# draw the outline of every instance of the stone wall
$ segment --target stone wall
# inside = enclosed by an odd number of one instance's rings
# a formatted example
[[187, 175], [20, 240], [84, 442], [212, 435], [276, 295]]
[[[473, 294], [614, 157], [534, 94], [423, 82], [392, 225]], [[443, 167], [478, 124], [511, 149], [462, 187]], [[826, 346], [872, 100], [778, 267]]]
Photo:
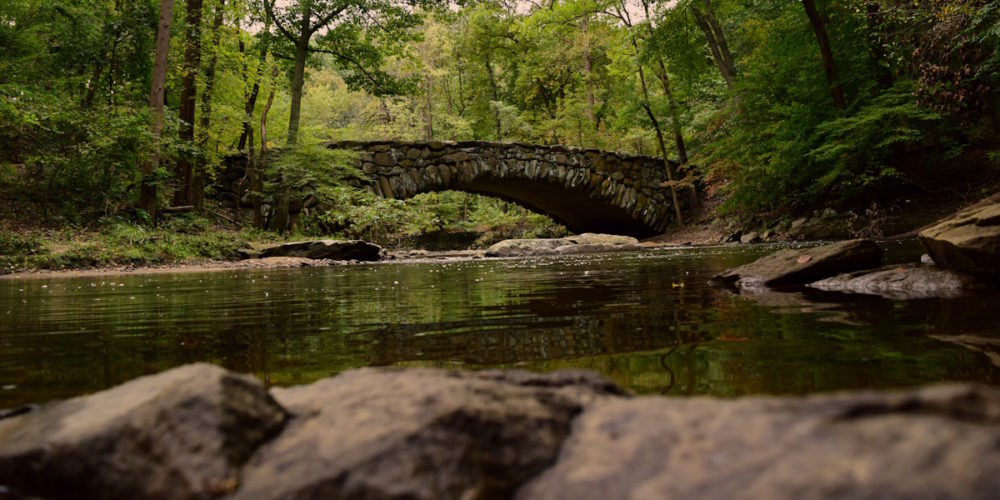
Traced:
[[674, 219], [669, 189], [661, 185], [667, 180], [662, 161], [657, 158], [570, 147], [473, 141], [459, 142], [400, 142], [378, 141], [364, 142], [346, 141], [328, 144], [330, 148], [360, 151], [360, 168], [374, 182], [370, 189], [384, 197], [405, 199], [420, 193], [452, 189], [491, 195], [514, 201], [549, 215], [575, 232], [591, 231], [641, 235], [661, 233]]

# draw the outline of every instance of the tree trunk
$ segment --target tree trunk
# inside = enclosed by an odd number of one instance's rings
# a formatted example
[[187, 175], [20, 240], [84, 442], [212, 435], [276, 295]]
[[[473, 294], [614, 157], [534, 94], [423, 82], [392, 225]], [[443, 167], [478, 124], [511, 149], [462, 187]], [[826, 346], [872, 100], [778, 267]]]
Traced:
[[[257, 73], [253, 86], [248, 96], [245, 95], [245, 105], [243, 126], [243, 130], [238, 143], [237, 150], [241, 151], [245, 148], [248, 135], [252, 133], [252, 127], [251, 122], [257, 99], [259, 95], [262, 68], [264, 67], [269, 49], [269, 43], [261, 43]], [[271, 18], [267, 17], [265, 21], [265, 25], [263, 29], [264, 34], [270, 32], [271, 26]], [[243, 41], [240, 39], [239, 46], [241, 57], [245, 57], [245, 47]], [[247, 80], [247, 66], [244, 58], [243, 71], [244, 80]]]
[[584, 78], [586, 85], [587, 107], [587, 114], [592, 126], [597, 127], [597, 123], [595, 115], [595, 109], [596, 101], [594, 91], [592, 57], [591, 59], [588, 26], [588, 18], [584, 17], [581, 21], [581, 31], [584, 41]]
[[[202, 106], [200, 123], [202, 138], [199, 143], [203, 153], [207, 148], [211, 121], [212, 105], [212, 98], [215, 82], [216, 67], [218, 59], [218, 51], [221, 37], [220, 33], [224, 20], [224, 12], [225, 0], [221, 0], [215, 13], [212, 26], [212, 41], [213, 47], [212, 54], [205, 72], [205, 87], [202, 97]], [[206, 156], [202, 155], [192, 175], [191, 190], [191, 203], [198, 212], [202, 211], [204, 207], [204, 195], [205, 179], [207, 172], [207, 163]]]
[[502, 133], [502, 127], [499, 106], [499, 94], [493, 68], [488, 53], [484, 60], [488, 75], [491, 87], [493, 100], [492, 104], [495, 108], [496, 134], [496, 138], [497, 140], [501, 139]]
[[885, 49], [880, 41], [879, 32], [880, 27], [884, 21], [879, 2], [875, 0], [871, 0], [867, 2], [866, 10], [867, 34], [871, 63], [874, 69], [876, 81], [880, 89], [888, 89], [894, 85], [895, 80], [887, 61], [888, 57]]
[[[180, 141], [190, 146], [194, 146], [196, 102], [196, 76], [200, 70], [201, 50], [201, 34], [202, 0], [187, 0], [186, 11], [186, 22], [187, 26], [182, 83], [181, 99], [179, 113], [179, 136]], [[175, 170], [175, 180], [179, 183], [174, 193], [173, 204], [177, 206], [191, 204], [191, 192], [192, 170], [191, 152], [187, 151], [180, 155]]]
[[260, 129], [261, 145], [259, 162], [251, 180], [251, 186], [252, 192], [251, 196], [253, 207], [255, 227], [264, 228], [263, 216], [261, 206], [261, 193], [263, 189], [262, 177], [266, 166], [267, 140], [267, 117], [273, 103], [275, 92], [276, 80], [278, 73], [278, 69], [276, 65], [272, 72], [272, 81], [271, 90], [261, 116]]
[[732, 90], [735, 84], [736, 72], [725, 36], [718, 23], [710, 4], [706, 0], [704, 11], [692, 5], [692, 10], [696, 23], [705, 35], [714, 60], [728, 88]]
[[652, 110], [650, 104], [648, 88], [646, 84], [643, 67], [639, 59], [639, 53], [638, 44], [633, 34], [632, 39], [632, 43], [635, 50], [637, 67], [644, 99], [642, 105], [653, 125], [656, 134], [661, 155], [670, 186], [669, 186], [677, 220], [679, 226], [683, 226], [684, 223], [676, 188], [674, 184], [674, 176], [669, 161], [661, 127]]
[[434, 137], [433, 128], [433, 118], [431, 94], [432, 90], [432, 81], [430, 76], [425, 77], [425, 87], [424, 91], [425, 97], [425, 135], [427, 141], [432, 141]]
[[846, 110], [846, 101], [842, 87], [837, 74], [836, 66], [824, 21], [818, 11], [814, 0], [802, 0], [803, 5], [809, 18], [811, 24], [817, 38], [827, 79], [830, 87], [831, 95], [836, 108], [842, 110]]
[[299, 39], [296, 45], [296, 53], [294, 63], [294, 69], [291, 92], [291, 97], [287, 144], [292, 145], [297, 144], [300, 118], [301, 102], [303, 90], [305, 69], [311, 35], [309, 24], [311, 12], [308, 6], [303, 12], [301, 23]]
[[168, 55], [173, 6], [173, 0], [161, 0], [155, 51], [154, 65], [149, 102], [149, 106], [152, 111], [152, 127], [153, 145], [151, 153], [141, 167], [142, 178], [140, 192], [139, 208], [145, 211], [153, 221], [155, 216], [157, 197], [157, 189], [153, 176], [159, 167], [160, 157], [159, 144], [163, 126], [163, 114]]

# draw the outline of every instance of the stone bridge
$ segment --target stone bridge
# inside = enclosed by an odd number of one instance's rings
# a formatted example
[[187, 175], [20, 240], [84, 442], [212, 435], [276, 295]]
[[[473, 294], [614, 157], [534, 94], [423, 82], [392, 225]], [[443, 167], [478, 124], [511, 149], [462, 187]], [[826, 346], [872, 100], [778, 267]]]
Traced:
[[597, 232], [646, 236], [662, 233], [673, 220], [674, 214], [669, 188], [661, 186], [668, 179], [662, 162], [659, 158], [568, 147], [474, 141], [456, 142], [438, 142], [345, 141], [328, 144], [331, 149], [360, 151], [360, 167], [372, 182], [370, 188], [383, 197], [403, 199], [425, 192], [456, 190], [498, 197], [548, 215], [574, 232]]

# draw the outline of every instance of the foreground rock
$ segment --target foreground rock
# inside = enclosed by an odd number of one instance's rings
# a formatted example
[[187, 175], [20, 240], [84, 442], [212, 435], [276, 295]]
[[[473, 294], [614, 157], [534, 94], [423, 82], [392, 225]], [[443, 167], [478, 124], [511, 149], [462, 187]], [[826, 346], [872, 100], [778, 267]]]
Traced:
[[299, 498], [411, 498], [416, 499], [507, 498], [522, 484], [554, 462], [577, 414], [600, 394], [621, 394], [619, 389], [592, 375], [560, 374], [549, 376], [520, 373], [452, 373], [425, 370], [393, 371], [363, 369], [307, 386], [275, 391], [276, 398], [295, 416], [281, 436], [262, 449], [245, 470], [245, 479], [235, 498], [256, 499]]
[[586, 233], [564, 238], [538, 239], [513, 239], [500, 241], [487, 249], [485, 255], [489, 257], [503, 257], [545, 255], [557, 255], [581, 253], [597, 253], [635, 250], [640, 248], [638, 240], [634, 237], [590, 233]]
[[936, 264], [941, 267], [977, 275], [1000, 276], [1000, 202], [965, 210], [920, 233], [919, 238], [930, 254]]
[[627, 398], [619, 388], [588, 373], [463, 372], [371, 369], [356, 370], [306, 386], [272, 390], [274, 400], [253, 380], [204, 365], [191, 365], [146, 378], [91, 396], [59, 403], [31, 413], [0, 420], [0, 492], [67, 498], [279, 498], [454, 499], [761, 498], [991, 498], [1000, 490], [1000, 392], [976, 386], [959, 385], [896, 393], [857, 393], [799, 399], [753, 398], [739, 400], [647, 398]]
[[210, 365], [196, 364], [145, 377], [94, 395], [58, 403], [29, 414], [0, 421], [0, 484], [28, 494], [64, 498], [208, 498], [230, 491], [238, 484], [239, 470], [257, 447], [280, 430], [286, 418], [285, 411], [273, 400], [261, 383], [252, 377], [234, 374]]
[[826, 291], [877, 295], [894, 299], [917, 299], [939, 297], [956, 297], [985, 286], [982, 282], [971, 276], [930, 266], [915, 265], [890, 266], [871, 271], [865, 271], [843, 274], [815, 282], [808, 286]]
[[316, 240], [283, 244], [262, 250], [259, 255], [261, 258], [276, 257], [298, 257], [316, 259], [370, 261], [381, 261], [386, 254], [380, 246], [360, 240], [346, 240], [342, 241], [326, 240]]
[[781, 250], [748, 264], [727, 270], [714, 277], [714, 281], [726, 284], [734, 284], [740, 287], [750, 287], [804, 284], [830, 277], [842, 273], [878, 267], [881, 263], [882, 249], [871, 240], [851, 240], [818, 247]]
[[1000, 432], [1000, 393], [970, 386], [941, 386], [936, 388], [899, 394], [857, 394], [816, 397], [802, 400], [761, 398], [726, 401], [706, 399], [666, 399], [604, 400], [593, 405], [579, 418], [557, 464], [519, 492], [517, 499], [708, 498], [719, 499], [744, 498], [993, 498], [1000, 489], [1000, 453], [996, 447]]

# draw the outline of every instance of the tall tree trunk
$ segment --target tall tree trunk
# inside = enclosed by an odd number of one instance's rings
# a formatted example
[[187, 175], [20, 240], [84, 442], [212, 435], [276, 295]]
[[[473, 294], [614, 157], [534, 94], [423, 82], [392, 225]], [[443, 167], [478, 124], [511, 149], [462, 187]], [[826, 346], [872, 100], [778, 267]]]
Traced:
[[500, 112], [499, 107], [499, 93], [497, 83], [496, 83], [494, 71], [490, 59], [490, 58], [488, 53], [484, 60], [488, 75], [491, 87], [493, 100], [492, 104], [495, 108], [496, 134], [496, 139], [499, 140], [502, 135], [502, 129]]
[[193, 150], [195, 132], [196, 94], [196, 77], [200, 70], [201, 52], [201, 34], [202, 0], [187, 0], [186, 11], [186, 22], [187, 26], [182, 83], [181, 99], [179, 111], [179, 138], [182, 143], [186, 143], [189, 147], [187, 151], [179, 157], [175, 170], [175, 178], [178, 183], [173, 200], [174, 205], [187, 205], [191, 203], [192, 164], [190, 150]]
[[837, 72], [836, 66], [831, 47], [824, 20], [818, 11], [814, 0], [801, 0], [813, 29], [817, 38], [823, 62], [824, 69], [830, 88], [831, 95], [836, 108], [842, 110], [846, 110], [846, 101], [840, 81]]
[[309, 23], [311, 16], [311, 10], [307, 6], [302, 14], [300, 35], [296, 45], [296, 53], [294, 63], [294, 69], [291, 92], [291, 97], [287, 144], [292, 145], [297, 144], [299, 127], [301, 104], [304, 82], [304, 76], [311, 35]]
[[[200, 146], [203, 152], [207, 150], [211, 122], [212, 102], [219, 46], [221, 38], [221, 30], [224, 20], [224, 14], [225, 0], [220, 0], [217, 6], [212, 25], [212, 53], [205, 71], [205, 86], [202, 96], [202, 105], [200, 125], [202, 137], [200, 141]], [[204, 190], [207, 172], [207, 160], [204, 154], [199, 157], [199, 162], [192, 175], [191, 190], [191, 203], [197, 211], [202, 211], [204, 203]]]
[[704, 34], [715, 62], [728, 88], [732, 90], [735, 84], [736, 70], [729, 50], [728, 43], [709, 2], [705, 0], [703, 9], [692, 4], [692, 10], [696, 23]]
[[[238, 143], [237, 150], [241, 151], [245, 149], [248, 135], [252, 133], [252, 127], [251, 122], [257, 99], [259, 94], [262, 69], [265, 65], [267, 56], [269, 49], [269, 43], [261, 43], [259, 55], [259, 62], [253, 86], [248, 96], [245, 93], [245, 103], [243, 127], [243, 131]], [[269, 32], [271, 27], [271, 18], [267, 16], [263, 30], [264, 33]], [[245, 56], [245, 45], [241, 38], [239, 45], [239, 49], [241, 56]], [[247, 65], [244, 58], [243, 70], [243, 77], [246, 82], [248, 77], [247, 72]]]
[[643, 101], [642, 105], [653, 125], [657, 138], [660, 151], [664, 166], [668, 179], [672, 200], [675, 210], [675, 214], [678, 224], [682, 226], [684, 223], [676, 188], [672, 168], [669, 162], [666, 148], [661, 126], [651, 108], [648, 88], [646, 83], [644, 70], [639, 57], [640, 55], [637, 42], [634, 35], [632, 35], [632, 42], [635, 52], [637, 68], [643, 94]]
[[433, 118], [431, 94], [432, 90], [432, 81], [430, 76], [425, 77], [425, 87], [424, 91], [425, 99], [425, 136], [427, 141], [432, 141], [434, 137], [433, 128]]
[[159, 167], [160, 159], [160, 139], [163, 127], [163, 114], [168, 55], [173, 6], [173, 0], [161, 0], [155, 51], [154, 65], [149, 102], [149, 106], [152, 111], [152, 127], [153, 145], [151, 153], [143, 163], [141, 168], [142, 178], [140, 191], [139, 208], [145, 211], [151, 219], [155, 218], [157, 198], [157, 188], [153, 178], [154, 174]]
[[262, 178], [266, 166], [267, 140], [267, 119], [269, 111], [272, 106], [275, 94], [276, 81], [278, 73], [278, 69], [276, 65], [272, 72], [272, 76], [271, 89], [266, 103], [261, 115], [260, 128], [261, 145], [260, 152], [260, 158], [251, 180], [251, 187], [252, 191], [251, 198], [253, 206], [254, 218], [254, 225], [259, 228], [263, 228], [264, 224], [261, 206], [261, 194], [263, 190], [263, 185]]
[[871, 63], [874, 69], [876, 81], [880, 89], [886, 89], [891, 87], [895, 84], [895, 79], [890, 69], [887, 61], [888, 57], [885, 49], [882, 43], [880, 42], [879, 31], [884, 19], [879, 2], [876, 0], [868, 0], [866, 8], [867, 34]]
[[97, 86], [104, 69], [105, 63], [103, 60], [95, 64], [92, 74], [88, 82], [86, 95], [82, 104], [84, 109], [92, 109], [96, 93]]
[[586, 86], [587, 108], [587, 115], [592, 125], [596, 129], [598, 125], [596, 120], [595, 109], [596, 101], [594, 91], [592, 58], [590, 52], [590, 39], [588, 29], [588, 18], [584, 17], [581, 21], [581, 31], [584, 42], [584, 49], [583, 53], [584, 59], [584, 78]]

